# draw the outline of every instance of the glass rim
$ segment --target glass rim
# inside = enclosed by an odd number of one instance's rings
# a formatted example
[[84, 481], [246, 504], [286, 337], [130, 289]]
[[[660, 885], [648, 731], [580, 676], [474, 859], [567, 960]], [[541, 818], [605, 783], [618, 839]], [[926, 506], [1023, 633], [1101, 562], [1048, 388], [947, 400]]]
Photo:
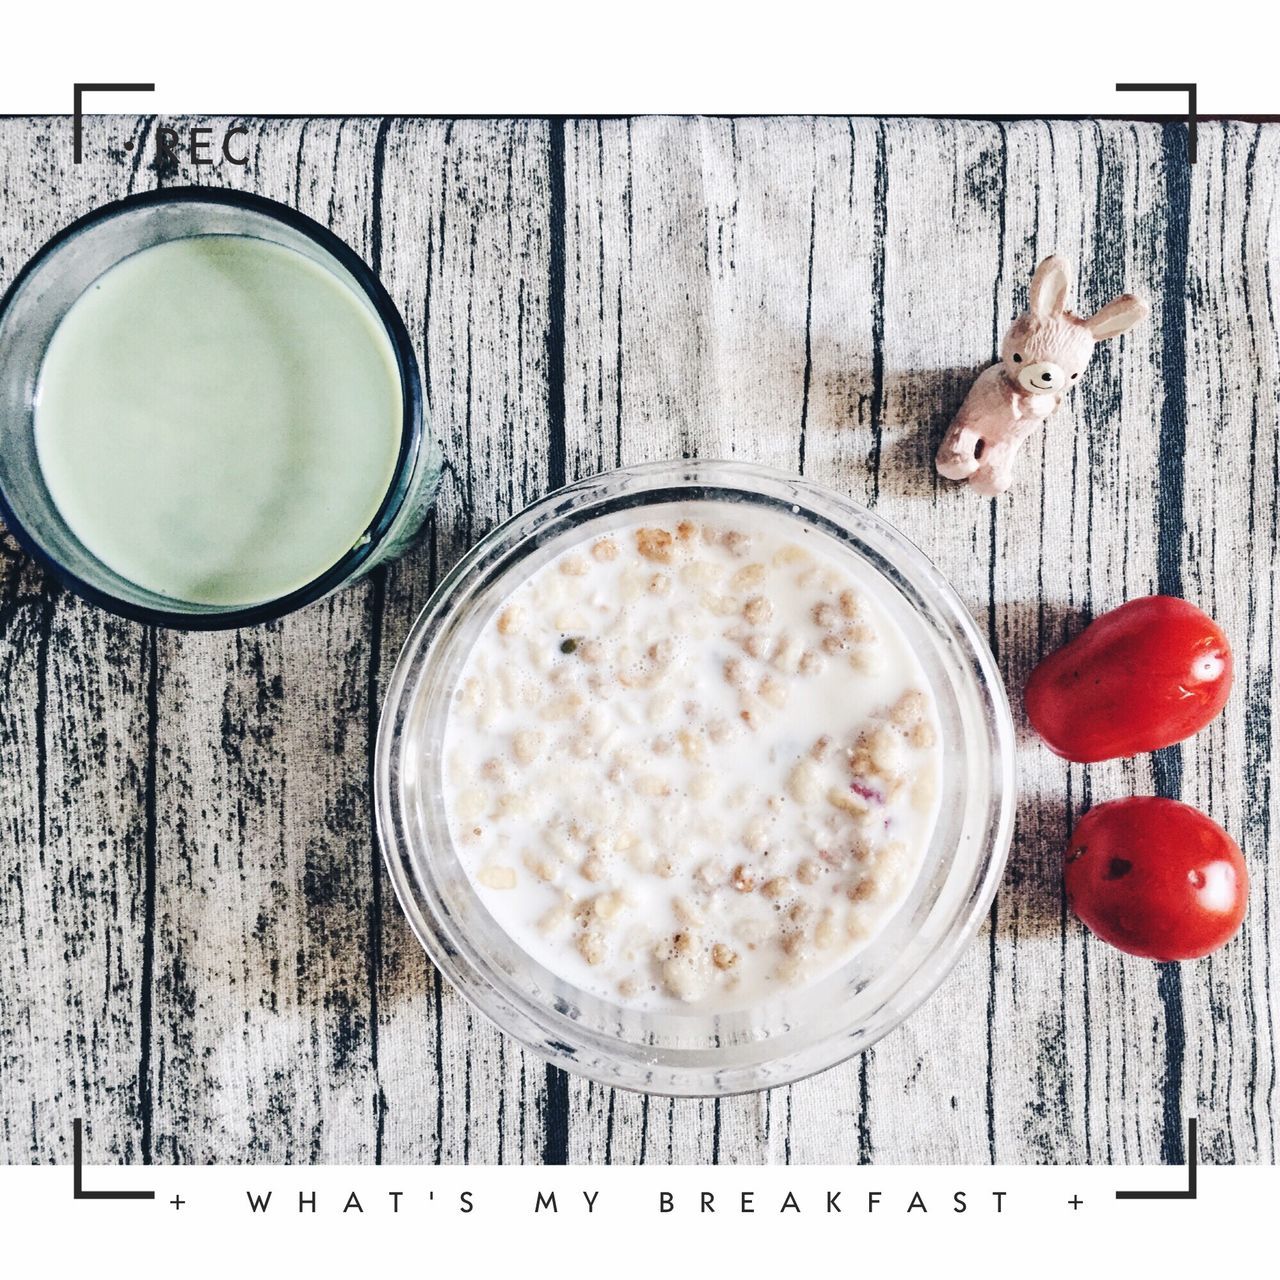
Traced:
[[[392, 348], [400, 386], [402, 409], [399, 447], [391, 481], [361, 539], [327, 570], [283, 595], [249, 605], [209, 606], [207, 611], [190, 611], [131, 602], [85, 579], [60, 562], [21, 521], [0, 484], [0, 521], [28, 555], [74, 594], [107, 612], [144, 624], [189, 631], [229, 630], [275, 620], [324, 597], [347, 581], [376, 551], [392, 526], [408, 492], [424, 439], [423, 397], [419, 367], [408, 330], [401, 313], [372, 267], [335, 232], [289, 205], [252, 193], [225, 188], [188, 185], [134, 193], [101, 205], [63, 227], [30, 256], [0, 299], [0, 325], [27, 282], [75, 238], [131, 211], [170, 204], [207, 204], [240, 207], [279, 223], [304, 236], [346, 270], [372, 308]], [[98, 563], [98, 557], [85, 547], [88, 558]]]
[[[898, 1026], [938, 988], [982, 925], [1002, 878], [1012, 838], [1017, 799], [1014, 730], [1006, 692], [991, 650], [954, 588], [919, 549], [887, 521], [847, 497], [802, 477], [743, 461], [685, 460], [641, 464], [583, 479], [543, 497], [489, 531], [443, 578], [412, 626], [390, 679], [381, 713], [374, 762], [375, 818], [383, 857], [403, 912], [432, 963], [483, 1016], [540, 1058], [605, 1085], [672, 1097], [727, 1096], [793, 1083], [851, 1058]], [[487, 577], [468, 595], [467, 585], [496, 566], [519, 562], [543, 542], [538, 536], [547, 520], [572, 516], [575, 497], [605, 507], [610, 484], [635, 483], [636, 503], [706, 496], [702, 489], [767, 498], [770, 486], [785, 485], [857, 517], [890, 547], [915, 589], [923, 589], [961, 645], [962, 675], [982, 706], [983, 728], [992, 744], [980, 846], [959, 900], [946, 907], [936, 933], [920, 942], [912, 968], [905, 968], [862, 1025], [827, 1028], [793, 1049], [791, 1032], [756, 1042], [764, 1046], [784, 1040], [773, 1057], [745, 1054], [746, 1061], [715, 1065], [712, 1050], [663, 1047], [661, 1066], [641, 1062], [645, 1047], [633, 1041], [609, 1038], [571, 1017], [552, 1000], [540, 999], [499, 980], [503, 967], [471, 942], [441, 893], [438, 866], [459, 860], [455, 848], [415, 847], [402, 766], [405, 725], [418, 702], [428, 695], [440, 650], [454, 641], [441, 633], [456, 619], [495, 605]], [[544, 545], [559, 542], [564, 530], [557, 530]], [[512, 938], [513, 951], [526, 954]]]

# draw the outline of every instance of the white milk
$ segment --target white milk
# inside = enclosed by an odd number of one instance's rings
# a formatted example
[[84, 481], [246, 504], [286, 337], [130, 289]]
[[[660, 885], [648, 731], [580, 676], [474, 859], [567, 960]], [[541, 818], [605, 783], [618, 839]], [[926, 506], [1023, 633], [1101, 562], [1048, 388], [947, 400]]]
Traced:
[[901, 902], [916, 877], [935, 820], [940, 754], [933, 702], [918, 660], [877, 599], [870, 571], [832, 540], [787, 516], [708, 501], [656, 508], [636, 523], [578, 543], [539, 569], [494, 611], [467, 660], [444, 735], [446, 806], [455, 847], [489, 912], [527, 954], [582, 990], [631, 1007], [742, 1008], [830, 973], [873, 936]]

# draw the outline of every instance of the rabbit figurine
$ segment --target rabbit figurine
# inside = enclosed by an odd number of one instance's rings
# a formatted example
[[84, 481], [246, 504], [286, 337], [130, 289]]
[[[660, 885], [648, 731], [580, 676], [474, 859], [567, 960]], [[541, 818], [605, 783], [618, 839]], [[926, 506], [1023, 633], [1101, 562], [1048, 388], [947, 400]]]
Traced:
[[968, 480], [973, 490], [985, 496], [999, 495], [1012, 485], [1015, 458], [1026, 437], [1060, 406], [1064, 394], [1081, 377], [1097, 341], [1122, 335], [1149, 314], [1149, 304], [1131, 294], [1120, 296], [1089, 317], [1079, 317], [1064, 308], [1070, 280], [1066, 262], [1055, 254], [1042, 261], [1033, 277], [1028, 311], [1015, 320], [1003, 339], [1000, 362], [983, 371], [972, 386], [937, 452], [936, 469], [945, 479]]

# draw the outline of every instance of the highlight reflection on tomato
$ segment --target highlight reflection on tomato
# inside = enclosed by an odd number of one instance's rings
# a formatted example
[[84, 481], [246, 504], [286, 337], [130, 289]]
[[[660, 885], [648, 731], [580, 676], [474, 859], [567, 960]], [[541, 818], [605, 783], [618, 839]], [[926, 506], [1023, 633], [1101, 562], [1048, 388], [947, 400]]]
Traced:
[[1202, 957], [1224, 945], [1239, 929], [1246, 910], [1248, 879], [1244, 861], [1236, 842], [1212, 820], [1186, 803], [1155, 797], [1134, 797], [1101, 804], [1088, 811], [1073, 830], [1066, 855], [1065, 884], [1069, 906], [1087, 927], [1102, 940], [1130, 954], [1156, 960], [1182, 960]]

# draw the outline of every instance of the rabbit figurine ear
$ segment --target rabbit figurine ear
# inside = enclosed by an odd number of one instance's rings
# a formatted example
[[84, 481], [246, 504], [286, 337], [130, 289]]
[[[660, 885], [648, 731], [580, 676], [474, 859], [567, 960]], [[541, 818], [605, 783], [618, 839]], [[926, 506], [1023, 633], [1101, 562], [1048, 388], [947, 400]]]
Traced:
[[1066, 263], [1060, 256], [1052, 255], [1044, 260], [1037, 268], [1030, 287], [1030, 311], [1038, 320], [1047, 320], [1064, 311], [1066, 298], [1070, 283], [1070, 273]]
[[1096, 341], [1112, 338], [1124, 333], [1145, 318], [1150, 313], [1150, 307], [1145, 301], [1133, 295], [1126, 294], [1112, 301], [1091, 316], [1085, 318], [1083, 322]]

